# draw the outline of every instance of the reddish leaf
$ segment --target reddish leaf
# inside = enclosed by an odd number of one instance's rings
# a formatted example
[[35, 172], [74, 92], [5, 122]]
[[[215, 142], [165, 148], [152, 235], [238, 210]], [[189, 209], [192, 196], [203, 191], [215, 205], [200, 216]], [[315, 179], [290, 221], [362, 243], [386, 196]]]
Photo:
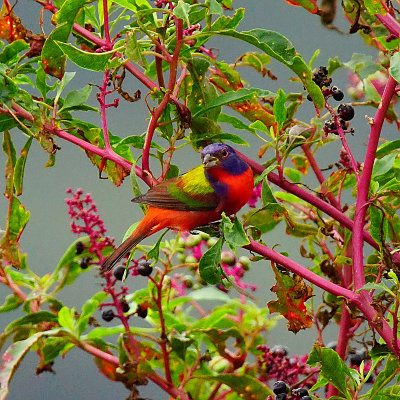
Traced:
[[21, 39], [25, 39], [27, 33], [27, 29], [25, 27], [21, 22], [20, 18], [12, 11], [12, 8], [8, 0], [3, 0], [3, 6], [0, 12], [0, 39], [6, 39], [10, 43], [16, 40]]
[[311, 328], [312, 324], [312, 318], [307, 313], [304, 302], [312, 296], [312, 290], [310, 286], [306, 285], [302, 278], [297, 275], [292, 275], [285, 271], [283, 272], [273, 265], [276, 278], [276, 284], [271, 289], [271, 291], [277, 294], [278, 300], [270, 301], [268, 305], [270, 312], [278, 312], [288, 320], [287, 326], [290, 331], [296, 333], [301, 329]]
[[308, 11], [313, 14], [318, 14], [320, 10], [319, 9], [316, 0], [285, 0], [290, 4], [296, 6], [300, 6], [304, 8]]

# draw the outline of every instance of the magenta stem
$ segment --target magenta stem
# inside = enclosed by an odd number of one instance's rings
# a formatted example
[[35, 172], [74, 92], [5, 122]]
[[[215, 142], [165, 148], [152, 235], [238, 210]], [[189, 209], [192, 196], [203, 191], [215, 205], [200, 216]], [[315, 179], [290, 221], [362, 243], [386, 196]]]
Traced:
[[397, 82], [389, 75], [379, 106], [372, 123], [366, 155], [360, 180], [358, 184], [358, 188], [352, 239], [354, 288], [356, 290], [360, 289], [365, 283], [363, 259], [363, 230], [365, 222], [365, 217], [368, 207], [368, 194], [376, 152], [379, 142], [380, 135], [387, 110], [394, 94]]

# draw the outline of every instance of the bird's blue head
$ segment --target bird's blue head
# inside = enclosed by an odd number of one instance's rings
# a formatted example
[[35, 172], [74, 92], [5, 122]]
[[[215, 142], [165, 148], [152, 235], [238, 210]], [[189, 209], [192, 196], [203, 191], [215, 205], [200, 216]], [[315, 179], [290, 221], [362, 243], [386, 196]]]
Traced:
[[215, 143], [207, 146], [201, 151], [201, 156], [203, 164], [206, 170], [213, 168], [223, 168], [227, 172], [233, 175], [239, 175], [246, 171], [250, 167], [238, 156], [233, 148], [226, 144], [220, 143]]

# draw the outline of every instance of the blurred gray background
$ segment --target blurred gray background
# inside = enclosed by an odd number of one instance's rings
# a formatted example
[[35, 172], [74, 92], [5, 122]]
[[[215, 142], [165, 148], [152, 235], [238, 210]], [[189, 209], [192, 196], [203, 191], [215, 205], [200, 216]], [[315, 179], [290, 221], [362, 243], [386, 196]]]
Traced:
[[[109, 234], [119, 243], [130, 224], [140, 219], [142, 215], [138, 206], [129, 202], [132, 197], [129, 179], [118, 189], [109, 180], [99, 180], [97, 171], [82, 151], [69, 143], [56, 138], [56, 142], [60, 147], [54, 168], [43, 168], [48, 157], [35, 141], [32, 145], [26, 166], [24, 192], [20, 200], [31, 213], [31, 218], [21, 240], [22, 250], [28, 254], [29, 267], [40, 276], [53, 270], [64, 251], [76, 237], [70, 231], [66, 205], [64, 201], [66, 188], [80, 188], [92, 194]], [[335, 31], [322, 28], [318, 17], [307, 13], [303, 9], [290, 6], [283, 0], [235, 0], [234, 8], [246, 7], [246, 16], [239, 26], [239, 30], [262, 28], [278, 31], [291, 40], [299, 53], [308, 61], [316, 49], [320, 49], [320, 53], [313, 66], [327, 65], [328, 59], [338, 56], [341, 61], [348, 61], [354, 52], [362, 52], [374, 55], [374, 51], [366, 47], [358, 35], [342, 35]], [[16, 373], [11, 384], [10, 400], [125, 399], [129, 394], [122, 384], [109, 381], [100, 374], [90, 355], [80, 350], [72, 350], [62, 359], [57, 359], [54, 367], [56, 375], [45, 373], [38, 376], [34, 373], [37, 360], [35, 353], [29, 353]], [[119, 109], [109, 108], [107, 113], [110, 132], [122, 137], [144, 133], [149, 122], [142, 117], [148, 115], [144, 102], [128, 103], [121, 100]], [[85, 300], [100, 290], [100, 280], [93, 268], [77, 280], [73, 286], [68, 286], [60, 296], [65, 305], [79, 309]], [[282, 344], [288, 346], [291, 352], [299, 354], [307, 352], [318, 336], [314, 329], [295, 335], [285, 329], [285, 321], [280, 321], [279, 327], [271, 331], [268, 341], [269, 345]], [[274, 91], [282, 87], [286, 92], [303, 90], [299, 84], [288, 82], [289, 71], [273, 60], [269, 67], [279, 79], [273, 82], [245, 68], [241, 69], [244, 78], [253, 86]], [[273, 298], [269, 290], [273, 283], [269, 262], [254, 263], [245, 281], [260, 284], [256, 296], [264, 302]], [[218, 38], [209, 42], [208, 46], [219, 50], [219, 59], [228, 62], [234, 62], [242, 53], [255, 49], [228, 38]], [[348, 136], [349, 144], [362, 162], [369, 130], [364, 117], [365, 112], [357, 112], [353, 125], [357, 129], [354, 137]], [[39, 33], [38, 22], [40, 7], [31, 0], [20, 0], [14, 9], [25, 25], [33, 31]], [[292, 258], [304, 263], [298, 253], [298, 243], [285, 236], [283, 226], [265, 239], [269, 245], [280, 243], [279, 251], [289, 251]], [[77, 89], [88, 83], [101, 84], [103, 74], [79, 70], [70, 86]], [[198, 164], [200, 157], [188, 146], [178, 157], [176, 161], [182, 172]], [[334, 141], [320, 158], [322, 168], [337, 160], [340, 144]], [[167, 399], [166, 395], [153, 385], [140, 388], [141, 396], [153, 399]], [[241, 151], [254, 157], [257, 153], [260, 143], [242, 131], [251, 144], [251, 148], [241, 147]], [[313, 115], [312, 103], [306, 102], [301, 108], [298, 117], [307, 122]], [[131, 93], [140, 88], [143, 95], [147, 93], [146, 89], [132, 78], [126, 78], [125, 89]], [[21, 310], [0, 316], [0, 327], [1, 331], [12, 319], [19, 317]], [[144, 286], [147, 282], [142, 278], [128, 278], [126, 283], [132, 291]], [[0, 201], [0, 227], [4, 229], [8, 202], [1, 196]], [[342, 70], [334, 75], [334, 83], [345, 90], [347, 72]], [[11, 134], [18, 153], [26, 138], [15, 129]], [[339, 13], [335, 24], [344, 32], [348, 32], [348, 23]], [[396, 127], [385, 124], [384, 133], [388, 139], [397, 135]], [[100, 116], [94, 112], [83, 117], [100, 126]], [[9, 294], [8, 289], [0, 285], [0, 299]], [[335, 338], [334, 329], [324, 338], [326, 342]], [[93, 90], [90, 104], [97, 106]], [[4, 166], [5, 158], [4, 153], [0, 153], [0, 161]], [[74, 66], [70, 63], [67, 70], [74, 70]], [[310, 180], [311, 185], [317, 186], [316, 181]], [[45, 11], [45, 19], [51, 17]], [[140, 156], [137, 150], [133, 157]], [[4, 187], [3, 175], [0, 184]], [[95, 315], [100, 319], [100, 312]]]

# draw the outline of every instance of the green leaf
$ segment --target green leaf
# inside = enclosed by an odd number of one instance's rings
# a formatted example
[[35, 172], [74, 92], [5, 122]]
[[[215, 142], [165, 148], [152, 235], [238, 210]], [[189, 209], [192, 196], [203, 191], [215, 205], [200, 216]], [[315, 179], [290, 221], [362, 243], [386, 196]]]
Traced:
[[125, 8], [126, 8], [137, 13], [138, 9], [145, 8], [151, 8], [147, 1], [143, 0], [115, 0], [113, 2], [118, 4]]
[[208, 5], [209, 9], [209, 14], [218, 15], [223, 15], [223, 9], [221, 5], [219, 4], [217, 0], [207, 0], [206, 3]]
[[74, 308], [70, 309], [69, 308], [65, 306], [63, 307], [62, 307], [58, 314], [58, 321], [60, 325], [75, 335], [76, 327], [75, 314], [75, 310], [73, 309]]
[[0, 366], [0, 400], [5, 400], [9, 391], [9, 385], [13, 375], [26, 354], [29, 350], [40, 338], [51, 335], [55, 335], [60, 331], [56, 328], [55, 330], [39, 332], [34, 334], [28, 338], [24, 340], [13, 343], [2, 356], [2, 363]]
[[24, 40], [23, 39], [19, 39], [5, 46], [2, 50], [0, 54], [0, 63], [11, 65], [12, 63], [17, 61], [19, 57], [18, 55], [20, 52], [29, 48], [29, 44]]
[[92, 89], [91, 85], [87, 85], [82, 88], [78, 90], [73, 90], [69, 92], [68, 93], [65, 98], [63, 106], [58, 112], [59, 113], [67, 109], [81, 105], [86, 103], [91, 93]]
[[340, 394], [344, 396], [345, 398], [350, 400], [352, 398], [347, 388], [346, 382], [349, 378], [352, 382], [353, 380], [350, 369], [334, 350], [325, 348], [315, 344], [308, 358], [307, 364], [311, 366], [317, 366], [318, 362], [320, 365], [320, 376], [325, 379], [339, 390]]
[[222, 227], [224, 235], [224, 238], [229, 245], [234, 248], [238, 247], [242, 247], [246, 245], [250, 244], [250, 241], [246, 234], [242, 225], [238, 218], [235, 219], [233, 223], [228, 216], [224, 213], [222, 213]]
[[400, 139], [398, 139], [393, 141], [387, 142], [378, 147], [376, 154], [376, 158], [380, 159], [381, 158], [387, 155], [393, 151], [399, 149], [400, 147]]
[[373, 177], [385, 174], [387, 172], [393, 167], [396, 157], [396, 153], [391, 153], [375, 161], [374, 167], [373, 168], [372, 175]]
[[274, 102], [273, 107], [273, 109], [274, 115], [280, 129], [285, 121], [286, 121], [287, 115], [287, 110], [285, 106], [286, 100], [287, 102], [287, 97], [283, 90], [279, 89], [277, 93], [278, 95]]
[[346, 67], [354, 71], [362, 80], [367, 78], [375, 72], [383, 70], [383, 67], [376, 63], [372, 56], [360, 53], [353, 53], [350, 61], [342, 64]]
[[190, 5], [181, 0], [179, 0], [178, 3], [175, 8], [174, 7], [173, 13], [176, 17], [185, 21], [188, 27], [191, 25], [189, 19], [189, 17]]
[[[201, 115], [214, 108], [229, 104], [233, 104], [233, 103], [252, 98], [252, 97], [256, 97], [260, 94], [263, 95], [260, 90], [241, 88], [240, 89], [223, 93], [211, 101], [206, 103], [205, 107], [199, 109], [191, 118], [195, 118]], [[275, 94], [269, 91], [265, 91], [264, 95], [273, 95]]]
[[86, 301], [82, 307], [82, 311], [77, 321], [78, 329], [78, 334], [80, 335], [86, 331], [88, 324], [89, 320], [92, 315], [97, 309], [98, 307], [108, 296], [106, 292], [102, 290], [96, 294]]
[[236, 117], [229, 115], [221, 113], [218, 117], [218, 122], [227, 123], [231, 125], [235, 128], [240, 130], [244, 130], [253, 131], [249, 126]]
[[190, 298], [196, 301], [217, 301], [228, 302], [231, 300], [229, 295], [214, 287], [210, 286], [209, 287], [205, 287], [191, 292], [188, 296]]
[[95, 328], [90, 332], [86, 335], [81, 337], [84, 340], [88, 340], [105, 337], [117, 334], [124, 333], [125, 329], [122, 324], [118, 326], [112, 327], [97, 327]]
[[368, 11], [372, 16], [378, 14], [382, 15], [382, 16], [386, 15], [387, 12], [385, 7], [382, 4], [380, 0], [364, 0], [364, 5]]
[[359, 292], [362, 290], [376, 290], [386, 292], [395, 299], [396, 296], [393, 291], [388, 288], [383, 282], [376, 283], [372, 282], [369, 282], [365, 284], [357, 291]]
[[7, 312], [14, 310], [20, 306], [23, 302], [23, 301], [20, 297], [13, 294], [11, 294], [7, 296], [6, 295], [4, 303], [0, 306], [0, 313]]
[[32, 313], [24, 316], [16, 320], [11, 323], [6, 327], [5, 331], [13, 330], [18, 327], [25, 325], [34, 325], [38, 324], [42, 322], [56, 322], [58, 321], [57, 316], [52, 313], [48, 311], [37, 311], [39, 312]]
[[210, 284], [217, 284], [221, 282], [221, 274], [219, 269], [219, 265], [220, 261], [223, 242], [223, 238], [221, 236], [216, 243], [205, 252], [199, 262], [199, 269], [200, 277], [206, 282]]
[[52, 18], [52, 22], [58, 25], [65, 23], [72, 24], [82, 8], [90, 2], [90, 0], [69, 0], [65, 1], [60, 9]]
[[80, 67], [86, 69], [94, 71], [104, 71], [106, 67], [108, 61], [116, 51], [116, 50], [100, 53], [94, 53], [81, 50], [69, 44], [58, 41], [56, 43], [63, 53], [73, 62]]
[[235, 392], [239, 395], [241, 399], [248, 400], [264, 400], [270, 396], [274, 396], [273, 392], [268, 387], [263, 384], [257, 379], [249, 375], [240, 375], [229, 373], [225, 373], [217, 376], [195, 376], [199, 379], [210, 380], [218, 382], [224, 384], [228, 386]]
[[1, 113], [0, 116], [0, 132], [8, 131], [18, 125], [15, 119], [10, 115], [9, 114]]
[[161, 242], [163, 238], [167, 232], [167, 230], [165, 230], [159, 238], [154, 246], [148, 251], [147, 256], [148, 259], [154, 259], [155, 263], [158, 261], [159, 257], [159, 250]]
[[143, 54], [138, 42], [136, 35], [136, 31], [128, 31], [125, 37], [125, 53], [128, 58], [134, 62], [138, 64], [144, 68], [147, 68], [148, 64], [146, 59]]
[[382, 215], [383, 211], [379, 208], [378, 208], [373, 205], [369, 208], [370, 220], [371, 224], [370, 233], [374, 240], [381, 246], [385, 241], [387, 236], [388, 230], [388, 221], [385, 215]]
[[20, 157], [17, 160], [15, 166], [14, 177], [14, 181], [15, 193], [17, 196], [21, 194], [22, 194], [23, 186], [23, 180], [27, 156], [33, 139], [32, 135], [27, 141], [22, 149], [20, 153]]
[[274, 196], [269, 185], [268, 186], [267, 180], [264, 179], [262, 183], [261, 198], [264, 206], [270, 203], [277, 203], [277, 201]]
[[[385, 369], [379, 373], [376, 378], [372, 388], [367, 394], [369, 400], [380, 400], [384, 398], [380, 396], [384, 390], [389, 390], [389, 388], [385, 388], [394, 378], [399, 376], [400, 368], [400, 364], [398, 359], [394, 355], [389, 355], [386, 360]], [[397, 394], [399, 391], [397, 388]], [[388, 400], [391, 397], [387, 397]]]

